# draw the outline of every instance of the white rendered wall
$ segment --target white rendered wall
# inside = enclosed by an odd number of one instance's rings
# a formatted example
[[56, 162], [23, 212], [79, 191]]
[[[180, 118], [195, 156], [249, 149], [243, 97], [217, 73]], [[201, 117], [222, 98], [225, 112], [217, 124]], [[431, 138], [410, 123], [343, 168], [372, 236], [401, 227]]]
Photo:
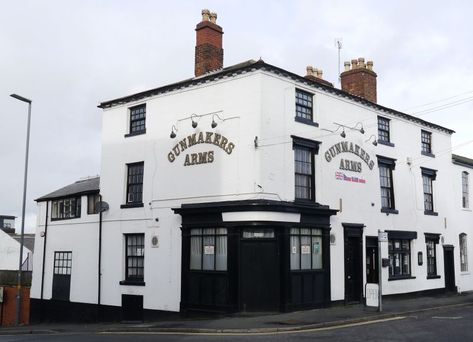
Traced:
[[[14, 239], [2, 230], [0, 228], [0, 270], [18, 270], [20, 251], [20, 243]], [[23, 252], [23, 256], [22, 260], [25, 261], [31, 251], [24, 247]]]

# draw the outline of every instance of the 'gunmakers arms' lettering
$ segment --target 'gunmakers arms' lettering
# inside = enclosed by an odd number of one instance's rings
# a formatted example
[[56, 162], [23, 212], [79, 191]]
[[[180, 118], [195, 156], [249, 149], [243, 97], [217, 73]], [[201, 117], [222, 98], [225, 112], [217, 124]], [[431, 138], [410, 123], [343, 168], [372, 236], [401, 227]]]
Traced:
[[[325, 159], [329, 162], [339, 154], [342, 153], [351, 153], [356, 155], [368, 166], [371, 171], [375, 164], [374, 162], [366, 151], [358, 145], [351, 142], [339, 142], [330, 147], [325, 153]], [[360, 172], [361, 170], [361, 165], [356, 165], [348, 164], [345, 160], [342, 169]]]
[[[210, 144], [219, 147], [229, 155], [234, 151], [235, 144], [227, 139], [226, 137], [220, 134], [212, 132], [199, 132], [188, 136], [180, 141], [172, 148], [168, 154], [168, 159], [171, 163], [175, 161], [178, 156], [190, 147], [201, 144]], [[186, 154], [184, 165], [185, 166], [195, 165], [207, 163], [212, 163], [214, 160], [214, 151]]]

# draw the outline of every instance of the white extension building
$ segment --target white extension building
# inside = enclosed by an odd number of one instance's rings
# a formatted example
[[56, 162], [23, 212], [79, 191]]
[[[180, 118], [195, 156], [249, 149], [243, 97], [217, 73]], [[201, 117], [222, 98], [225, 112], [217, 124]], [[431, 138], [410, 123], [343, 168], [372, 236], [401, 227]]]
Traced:
[[31, 302], [32, 318], [68, 319], [148, 319], [163, 312], [198, 310], [224, 312], [247, 311], [284, 311], [363, 301], [365, 284], [378, 282], [378, 230], [387, 232], [388, 241], [381, 243], [383, 295], [473, 290], [473, 238], [472, 185], [473, 160], [451, 154], [451, 130], [376, 103], [376, 76], [372, 63], [360, 58], [347, 63], [341, 76], [342, 90], [331, 86], [317, 69], [309, 67], [304, 77], [258, 60], [223, 68], [222, 29], [215, 22], [216, 16], [203, 10], [203, 20], [196, 26], [197, 37], [194, 78], [99, 104], [103, 108], [101, 177], [82, 180], [38, 199], [39, 212]]

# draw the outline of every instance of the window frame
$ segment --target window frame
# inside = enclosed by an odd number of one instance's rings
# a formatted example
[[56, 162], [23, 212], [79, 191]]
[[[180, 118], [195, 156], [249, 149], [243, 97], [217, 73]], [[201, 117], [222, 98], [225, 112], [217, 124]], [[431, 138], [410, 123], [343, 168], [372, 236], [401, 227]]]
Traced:
[[432, 152], [432, 133], [428, 131], [424, 130], [421, 130], [421, 154], [427, 156], [431, 157], [435, 157], [435, 156]]
[[53, 275], [71, 275], [72, 265], [72, 251], [54, 251], [53, 268]]
[[384, 145], [393, 147], [395, 146], [391, 141], [391, 136], [390, 132], [391, 128], [391, 124], [390, 126], [391, 119], [385, 118], [387, 117], [378, 116], [378, 137], [377, 142]]
[[[88, 194], [87, 197], [87, 214], [90, 215], [97, 214], [96, 210], [97, 206], [97, 204], [100, 200], [100, 194], [98, 193], [94, 193], [96, 194]], [[91, 199], [93, 200], [93, 204], [91, 204]]]
[[[129, 234], [124, 234], [125, 258], [125, 280], [120, 282], [121, 285], [144, 285], [145, 257], [145, 233], [131, 233]], [[130, 272], [131, 269], [136, 269], [136, 275], [131, 275]], [[133, 239], [131, 238], [135, 238], [136, 244], [128, 244]], [[132, 264], [130, 267], [130, 259], [137, 260], [135, 264], [132, 260]], [[129, 248], [135, 249], [132, 253], [129, 253]], [[139, 254], [137, 250], [141, 248], [141, 252]], [[141, 260], [141, 266], [140, 264], [139, 260]], [[138, 238], [141, 240], [139, 242]]]
[[469, 199], [469, 173], [466, 171], [462, 171], [462, 208], [467, 209], [469, 209], [470, 208], [469, 203], [470, 202]]
[[[299, 272], [320, 271], [324, 271], [324, 257], [323, 253], [324, 249], [323, 242], [323, 229], [315, 227], [291, 227], [289, 231], [289, 260], [290, 258], [289, 266], [290, 272]], [[310, 239], [309, 245], [309, 253], [302, 253], [303, 244], [302, 243], [303, 238], [306, 239]], [[309, 254], [310, 266], [309, 268], [303, 268], [303, 254]], [[298, 264], [293, 266], [292, 259], [292, 255], [295, 254], [299, 256]], [[314, 254], [314, 242], [318, 239], [320, 248], [318, 252]], [[319, 261], [320, 267], [314, 264], [314, 256], [319, 254], [320, 262]], [[309, 233], [303, 233], [303, 230], [309, 230]], [[297, 253], [294, 253], [294, 248], [297, 248]], [[298, 243], [293, 244], [295, 240]], [[307, 244], [303, 245], [307, 247]]]
[[467, 247], [468, 249], [467, 243], [467, 239], [468, 235], [466, 233], [463, 233], [459, 234], [459, 241], [460, 261], [460, 268], [461, 272], [468, 272], [468, 252]]
[[[127, 137], [134, 136], [144, 134], [146, 133], [146, 103], [133, 106], [128, 108], [128, 133], [124, 135]], [[140, 124], [133, 125], [138, 122]], [[135, 127], [141, 127], [138, 129]]]
[[295, 90], [295, 121], [298, 122], [307, 124], [315, 126], [319, 126], [314, 120], [314, 94], [304, 90], [297, 88]]
[[[126, 164], [126, 191], [125, 204], [120, 206], [122, 208], [143, 207], [143, 196], [144, 174], [144, 162], [144, 161]], [[141, 190], [139, 192], [142, 200], [136, 200], [130, 201], [130, 188], [136, 186], [140, 186]], [[136, 167], [141, 167], [141, 174], [131, 174], [131, 170]], [[132, 182], [130, 177], [138, 177], [141, 176], [141, 182]]]
[[[291, 137], [293, 140], [294, 162], [294, 195], [295, 201], [306, 202], [315, 202], [316, 198], [315, 187], [315, 156], [318, 152], [320, 142], [299, 137], [292, 135]], [[297, 162], [309, 163], [306, 161], [297, 161], [297, 150], [304, 150], [310, 152], [310, 174], [301, 173], [297, 172]], [[296, 181], [299, 174], [305, 177], [309, 177], [310, 183], [310, 187], [303, 187], [309, 190], [309, 198], [305, 197], [298, 197], [298, 193], [297, 188], [303, 186], [298, 186]]]
[[427, 279], [431, 279], [440, 278], [438, 274], [437, 259], [437, 246], [439, 242], [440, 235], [438, 234], [424, 233], [425, 237], [426, 249], [426, 265]]
[[[76, 219], [81, 217], [82, 205], [82, 196], [71, 196], [67, 197], [59, 198], [51, 201], [51, 221], [58, 221], [63, 220]], [[69, 208], [69, 215], [73, 212], [75, 213], [74, 216], [67, 216], [66, 218], [66, 201], [70, 202], [67, 205]], [[71, 203], [74, 199], [74, 211], [72, 208], [73, 204]]]
[[434, 197], [434, 188], [433, 184], [436, 179], [436, 170], [433, 170], [425, 168], [421, 168], [423, 193], [424, 207], [424, 215], [431, 215], [438, 216], [438, 213], [435, 212]]
[[[388, 280], [407, 279], [413, 278], [412, 275], [412, 256], [411, 254], [412, 250], [411, 245], [412, 239], [394, 237], [396, 238], [390, 238], [388, 234], [388, 254], [390, 263], [389, 264], [389, 276]], [[403, 273], [402, 270], [404, 258], [399, 259], [400, 266], [397, 267], [401, 269], [401, 273], [396, 274], [395, 266], [393, 265], [395, 261], [395, 255], [398, 254], [408, 255], [408, 268], [409, 272]], [[408, 248], [404, 248], [403, 242], [407, 242]], [[396, 248], [396, 242], [399, 242], [399, 248]]]
[[[388, 213], [398, 214], [398, 210], [396, 210], [395, 205], [394, 183], [393, 176], [393, 171], [395, 168], [395, 159], [388, 158], [380, 156], [377, 156], [378, 158], [379, 180], [380, 184], [381, 206], [381, 212]], [[386, 179], [389, 184], [388, 186], [384, 185], [383, 179]], [[387, 197], [383, 195], [383, 189], [388, 193]], [[385, 197], [388, 205], [384, 205], [383, 200]], [[386, 170], [386, 174], [383, 176], [383, 170]]]
[[[189, 271], [194, 272], [228, 272], [228, 229], [225, 227], [203, 227], [199, 228], [191, 228], [189, 231]], [[225, 259], [224, 265], [217, 266], [217, 255], [220, 250], [218, 246], [219, 239], [222, 239], [224, 243], [225, 255], [224, 253]], [[212, 268], [204, 268], [205, 264], [204, 259], [205, 255], [211, 255], [212, 263]], [[193, 244], [193, 240], [198, 240], [198, 246], [200, 246], [200, 253], [194, 254], [192, 250]], [[193, 266], [192, 259], [193, 255], [200, 256], [200, 264]], [[213, 253], [206, 253], [204, 248], [213, 246]], [[205, 245], [207, 239], [212, 239], [213, 245]], [[213, 230], [213, 232], [209, 231]]]

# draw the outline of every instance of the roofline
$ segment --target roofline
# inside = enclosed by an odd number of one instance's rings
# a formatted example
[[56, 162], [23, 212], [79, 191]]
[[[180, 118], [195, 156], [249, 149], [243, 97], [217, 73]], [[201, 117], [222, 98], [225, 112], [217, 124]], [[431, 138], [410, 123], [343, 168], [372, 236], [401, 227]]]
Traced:
[[35, 199], [34, 201], [38, 202], [43, 202], [51, 200], [61, 199], [64, 198], [68, 198], [86, 195], [91, 194], [97, 194], [101, 191], [98, 189], [94, 190], [90, 190], [73, 193], [63, 196], [46, 196], [48, 195]]
[[207, 75], [189, 79], [127, 96], [103, 102], [97, 106], [103, 109], [126, 103], [140, 100], [144, 98], [172, 91], [177, 89], [205, 83], [223, 78], [229, 74], [238, 74], [250, 70], [264, 70], [276, 73], [297, 81], [349, 99], [380, 111], [383, 111], [407, 120], [451, 134], [456, 132], [451, 129], [423, 120], [419, 118], [375, 103], [358, 96], [353, 95], [343, 90], [332, 87], [317, 81], [309, 79], [291, 72], [267, 63], [261, 59], [251, 64], [244, 64], [243, 66], [234, 68], [230, 67], [224, 68], [219, 71], [207, 74]]
[[0, 215], [1, 218], [8, 219], [15, 219], [16, 217], [17, 216], [5, 215]]
[[452, 163], [457, 165], [469, 168], [473, 168], [473, 159], [472, 159], [458, 155], [452, 154]]

